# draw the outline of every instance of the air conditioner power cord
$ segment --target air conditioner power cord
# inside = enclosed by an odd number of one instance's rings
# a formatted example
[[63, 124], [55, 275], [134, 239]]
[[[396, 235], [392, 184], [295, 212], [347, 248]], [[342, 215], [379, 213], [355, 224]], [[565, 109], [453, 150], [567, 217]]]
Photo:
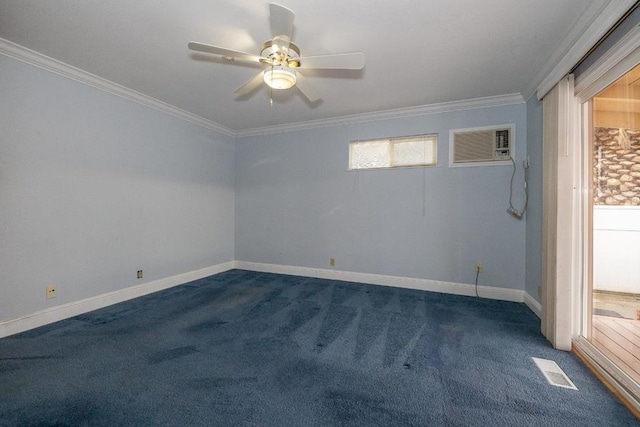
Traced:
[[521, 220], [527, 208], [528, 200], [528, 181], [527, 183], [528, 175], [527, 177], [529, 165], [528, 159], [523, 161], [524, 175], [524, 188], [525, 198], [524, 205], [522, 210], [517, 210], [513, 205], [513, 183], [516, 172], [516, 165], [513, 157], [510, 157], [512, 164], [513, 169], [510, 182], [509, 205], [507, 212], [516, 218]]

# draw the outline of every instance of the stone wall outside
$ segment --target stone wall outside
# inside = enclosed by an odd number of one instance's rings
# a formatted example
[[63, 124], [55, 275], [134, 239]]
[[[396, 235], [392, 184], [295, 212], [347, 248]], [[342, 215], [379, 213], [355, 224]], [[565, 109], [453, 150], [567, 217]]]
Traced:
[[593, 176], [594, 184], [594, 205], [623, 206], [640, 206], [640, 130], [635, 130], [601, 127], [595, 127], [594, 132], [594, 163]]

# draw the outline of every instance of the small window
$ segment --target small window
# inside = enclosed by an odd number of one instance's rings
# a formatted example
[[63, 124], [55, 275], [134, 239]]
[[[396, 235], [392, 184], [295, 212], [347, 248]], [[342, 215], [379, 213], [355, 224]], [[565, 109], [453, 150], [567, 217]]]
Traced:
[[433, 166], [437, 164], [437, 134], [425, 135], [384, 139], [360, 141], [354, 141], [350, 142], [350, 147], [349, 170], [355, 170], [421, 166]]

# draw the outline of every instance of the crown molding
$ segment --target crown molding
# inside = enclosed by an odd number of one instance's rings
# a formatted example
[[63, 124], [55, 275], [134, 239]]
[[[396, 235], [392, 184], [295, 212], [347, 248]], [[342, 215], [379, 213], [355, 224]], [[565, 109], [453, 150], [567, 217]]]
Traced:
[[631, 30], [606, 52], [576, 79], [575, 86], [575, 95], [581, 103], [593, 97], [611, 83], [623, 75], [635, 66], [640, 59], [640, 25], [637, 25]]
[[82, 70], [2, 38], [0, 38], [0, 53], [12, 58], [92, 87], [151, 108], [205, 128], [216, 131], [228, 136], [235, 137], [235, 131], [231, 129], [178, 108], [169, 104]]
[[[596, 2], [592, 2], [591, 6], [582, 12], [578, 19], [569, 30], [568, 34], [564, 39], [560, 40], [555, 49], [541, 68], [530, 82], [527, 88], [523, 93], [524, 98], [528, 99], [535, 94], [541, 84], [559, 64], [572, 47], [584, 32], [589, 25], [592, 24], [596, 16], [601, 13], [605, 6]], [[569, 66], [573, 67], [574, 63]], [[556, 80], [560, 80], [561, 76]]]
[[519, 93], [510, 94], [464, 100], [425, 105], [349, 115], [338, 117], [294, 123], [241, 130], [236, 132], [236, 137], [240, 138], [296, 131], [308, 130], [326, 127], [341, 126], [366, 122], [435, 114], [473, 109], [520, 104], [525, 102], [523, 97]]
[[[540, 83], [537, 89], [537, 98], [541, 99], [565, 76], [616, 23], [635, 4], [637, 0], [610, 0], [604, 7], [596, 8], [596, 3], [584, 13], [572, 28], [569, 34], [550, 58], [544, 70], [550, 70], [544, 78], [537, 79]], [[556, 63], [553, 68], [549, 65]]]
[[349, 115], [338, 117], [242, 130], [235, 130], [193, 114], [164, 102], [105, 79], [2, 38], [0, 38], [0, 54], [4, 55], [31, 65], [151, 108], [205, 128], [209, 129], [234, 138], [238, 138], [312, 129], [361, 123], [373, 121], [393, 119], [499, 106], [520, 104], [525, 102], [523, 97], [517, 93], [410, 107]]

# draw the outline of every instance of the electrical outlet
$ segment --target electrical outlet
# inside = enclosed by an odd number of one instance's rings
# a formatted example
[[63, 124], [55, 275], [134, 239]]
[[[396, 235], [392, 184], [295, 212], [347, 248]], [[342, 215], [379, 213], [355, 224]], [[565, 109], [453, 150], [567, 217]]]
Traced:
[[143, 278], [143, 270], [138, 270], [137, 273], [137, 278], [139, 279]]
[[541, 285], [538, 285], [537, 288], [537, 294], [540, 299], [542, 296], [542, 290]]
[[482, 262], [476, 262], [475, 267], [476, 272], [483, 272], [483, 266]]
[[53, 286], [47, 286], [46, 289], [46, 299], [56, 298], [57, 294], [56, 286], [51, 285]]
[[331, 266], [335, 266], [335, 258], [330, 258], [330, 260], [329, 265]]

